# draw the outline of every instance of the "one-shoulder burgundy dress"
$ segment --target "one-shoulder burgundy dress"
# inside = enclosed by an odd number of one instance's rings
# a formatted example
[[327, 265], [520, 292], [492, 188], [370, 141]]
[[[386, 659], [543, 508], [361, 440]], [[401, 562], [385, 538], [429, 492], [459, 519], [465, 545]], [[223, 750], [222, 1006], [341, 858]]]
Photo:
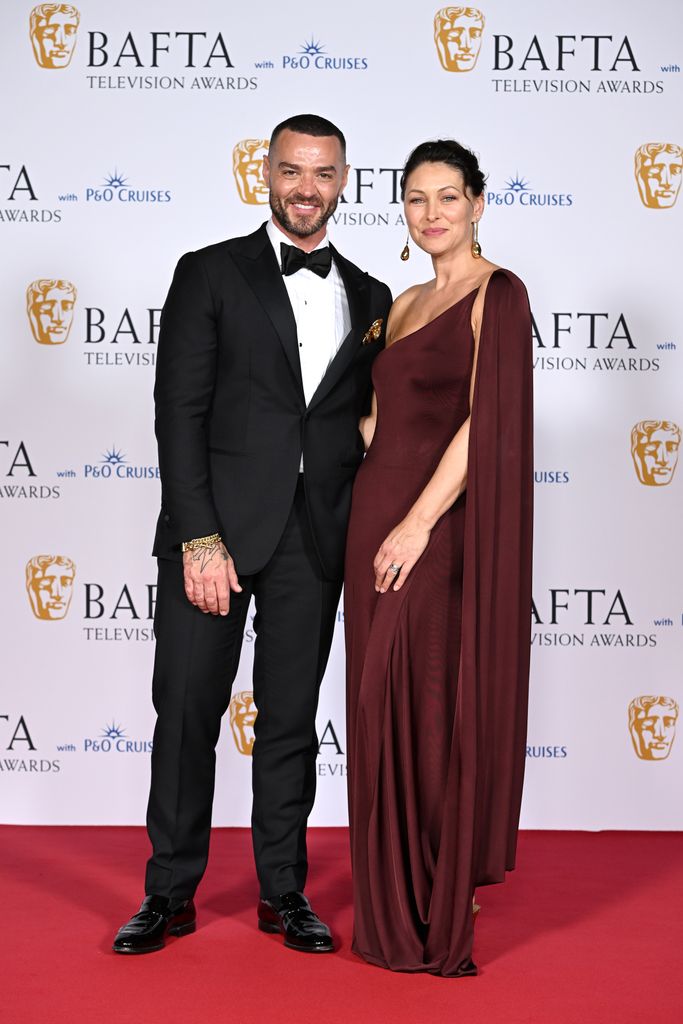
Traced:
[[374, 438], [355, 481], [345, 571], [345, 617], [347, 646], [349, 790], [354, 900], [354, 950], [369, 962], [395, 970], [424, 971], [451, 977], [474, 974], [472, 897], [475, 887], [500, 881], [514, 865], [525, 755], [531, 611], [532, 466], [532, 358], [530, 308], [524, 284], [508, 271], [497, 270], [486, 289], [471, 417], [466, 491], [434, 526], [427, 548], [401, 590], [380, 595], [374, 589], [373, 560], [382, 541], [405, 516], [433, 474], [445, 450], [468, 416], [474, 345], [470, 318], [477, 292], [469, 294], [425, 326], [380, 352], [372, 370], [379, 411]]

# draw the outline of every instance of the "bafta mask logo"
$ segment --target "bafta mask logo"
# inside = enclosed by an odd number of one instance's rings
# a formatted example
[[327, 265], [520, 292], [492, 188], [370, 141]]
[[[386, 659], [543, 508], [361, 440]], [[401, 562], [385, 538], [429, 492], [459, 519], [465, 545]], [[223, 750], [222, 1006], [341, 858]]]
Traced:
[[641, 696], [632, 700], [629, 706], [629, 729], [636, 754], [641, 760], [658, 761], [668, 758], [675, 738], [676, 724], [679, 712], [678, 703], [672, 698], [664, 696]]
[[27, 289], [27, 314], [34, 339], [40, 344], [55, 345], [64, 343], [68, 338], [73, 318], [73, 312], [77, 294], [75, 286], [70, 281], [51, 279], [39, 279], [31, 283]]
[[246, 139], [237, 143], [233, 150], [233, 170], [238, 192], [243, 202], [252, 205], [268, 204], [269, 200], [269, 191], [263, 176], [263, 161], [268, 152], [269, 140], [259, 139]]
[[476, 64], [481, 45], [485, 22], [484, 14], [478, 8], [463, 6], [449, 6], [437, 11], [434, 20], [434, 36], [437, 52], [442, 66], [445, 70], [453, 72], [464, 72], [472, 70]]
[[35, 58], [40, 68], [61, 69], [67, 67], [70, 63], [76, 43], [80, 14], [76, 7], [67, 3], [43, 3], [32, 9], [30, 17], [30, 36]]
[[72, 596], [76, 569], [74, 562], [68, 557], [60, 555], [36, 555], [26, 564], [26, 587], [32, 611], [37, 618], [43, 620], [60, 620], [65, 618], [68, 612]]
[[642, 484], [649, 486], [664, 486], [669, 484], [673, 478], [676, 468], [681, 440], [681, 428], [672, 421], [646, 421], [638, 422], [633, 428], [631, 434], [631, 454], [638, 478]]
[[683, 164], [683, 149], [678, 145], [671, 143], [647, 143], [638, 148], [635, 155], [635, 176], [642, 202], [646, 207], [654, 209], [667, 209], [674, 206], [680, 189]]
[[229, 707], [229, 715], [230, 725], [236, 747], [241, 754], [248, 756], [252, 754], [254, 742], [254, 725], [257, 715], [257, 711], [253, 698], [253, 691], [243, 691], [233, 694]]

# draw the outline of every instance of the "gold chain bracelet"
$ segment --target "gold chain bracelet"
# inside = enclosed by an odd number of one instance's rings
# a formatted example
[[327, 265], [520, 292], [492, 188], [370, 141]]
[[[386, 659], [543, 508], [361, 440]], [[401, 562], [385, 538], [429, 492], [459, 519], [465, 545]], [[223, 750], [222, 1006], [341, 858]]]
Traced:
[[203, 537], [193, 539], [186, 542], [182, 542], [181, 548], [182, 552], [191, 551], [198, 549], [204, 549], [213, 547], [216, 545], [221, 543], [221, 535], [215, 532], [214, 534]]

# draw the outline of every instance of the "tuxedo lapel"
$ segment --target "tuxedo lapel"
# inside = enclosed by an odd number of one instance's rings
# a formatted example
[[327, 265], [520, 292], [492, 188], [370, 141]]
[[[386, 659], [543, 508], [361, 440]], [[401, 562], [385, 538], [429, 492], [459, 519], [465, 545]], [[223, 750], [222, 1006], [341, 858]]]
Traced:
[[352, 361], [362, 341], [362, 337], [369, 325], [369, 289], [367, 276], [341, 256], [334, 247], [330, 246], [334, 259], [344, 283], [349, 309], [351, 329], [341, 344], [313, 395], [309, 404], [309, 410], [325, 397], [339, 380]]
[[297, 385], [301, 400], [305, 403], [298, 347], [296, 323], [289, 298], [275, 254], [264, 225], [259, 230], [242, 241], [240, 248], [235, 248], [233, 255], [237, 266], [269, 317], [279, 337]]

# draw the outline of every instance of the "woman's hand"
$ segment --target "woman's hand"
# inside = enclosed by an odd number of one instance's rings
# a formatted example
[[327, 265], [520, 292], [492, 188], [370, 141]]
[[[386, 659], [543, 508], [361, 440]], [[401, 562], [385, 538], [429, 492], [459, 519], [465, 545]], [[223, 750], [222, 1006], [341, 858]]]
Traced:
[[399, 590], [407, 578], [410, 572], [426, 548], [431, 534], [431, 528], [410, 514], [390, 533], [380, 547], [373, 563], [375, 575], [375, 590], [384, 594], [392, 584], [395, 591]]

